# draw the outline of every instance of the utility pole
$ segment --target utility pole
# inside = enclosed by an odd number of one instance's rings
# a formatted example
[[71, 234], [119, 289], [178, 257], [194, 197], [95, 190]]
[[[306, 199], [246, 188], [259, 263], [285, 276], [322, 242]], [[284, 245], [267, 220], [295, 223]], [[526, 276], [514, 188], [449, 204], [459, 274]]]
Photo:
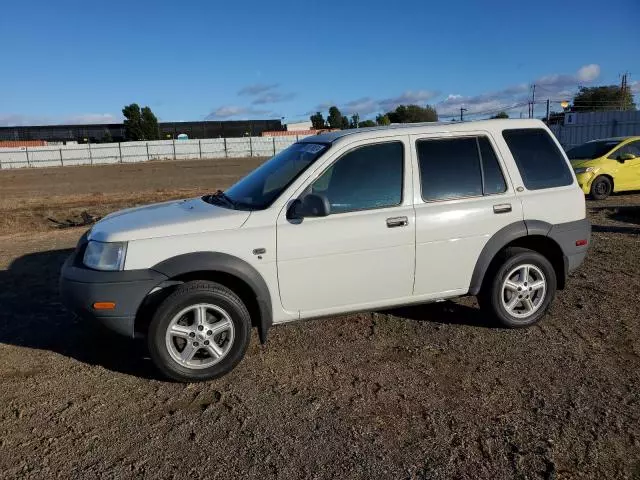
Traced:
[[548, 98], [546, 101], [546, 120], [547, 124], [549, 124], [550, 116], [550, 101]]
[[467, 111], [467, 109], [461, 107], [460, 110], [460, 122], [464, 121], [463, 120], [463, 113]]
[[533, 118], [534, 117], [535, 99], [535, 94], [536, 86], [534, 83], [532, 86], [532, 99], [530, 105], [529, 114], [529, 118]]

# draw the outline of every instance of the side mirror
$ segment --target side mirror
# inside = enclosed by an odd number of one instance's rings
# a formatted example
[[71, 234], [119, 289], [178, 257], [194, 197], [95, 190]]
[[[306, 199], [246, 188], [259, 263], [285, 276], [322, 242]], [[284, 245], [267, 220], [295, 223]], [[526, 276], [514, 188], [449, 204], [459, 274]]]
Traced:
[[325, 195], [311, 193], [300, 199], [295, 199], [291, 204], [287, 212], [287, 219], [301, 219], [307, 217], [324, 217], [330, 215], [330, 204], [328, 199]]
[[632, 160], [636, 158], [636, 157], [634, 154], [630, 153], [625, 153], [620, 155], [619, 155], [617, 159], [622, 163], [623, 163], [628, 160]]

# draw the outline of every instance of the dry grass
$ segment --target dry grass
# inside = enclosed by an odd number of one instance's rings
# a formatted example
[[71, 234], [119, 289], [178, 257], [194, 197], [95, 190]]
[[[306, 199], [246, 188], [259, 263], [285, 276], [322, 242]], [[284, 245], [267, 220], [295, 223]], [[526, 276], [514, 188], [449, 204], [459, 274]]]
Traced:
[[168, 200], [198, 196], [228, 186], [265, 160], [258, 158], [157, 162], [86, 167], [64, 167], [36, 169], [21, 169], [0, 171], [0, 236], [23, 232], [38, 232], [49, 231], [58, 227], [49, 218], [63, 222], [67, 220], [79, 221], [82, 211], [98, 218], [120, 209]]

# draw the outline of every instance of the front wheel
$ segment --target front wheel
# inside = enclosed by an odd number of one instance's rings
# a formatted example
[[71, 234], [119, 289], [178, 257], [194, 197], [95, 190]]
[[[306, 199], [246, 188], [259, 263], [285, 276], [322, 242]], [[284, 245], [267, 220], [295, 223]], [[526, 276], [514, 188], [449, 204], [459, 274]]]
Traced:
[[607, 177], [602, 175], [595, 178], [591, 186], [590, 191], [590, 195], [592, 199], [597, 200], [602, 200], [608, 197], [612, 193], [613, 187], [611, 180]]
[[219, 284], [208, 281], [193, 281], [181, 285], [161, 303], [153, 316], [149, 329], [148, 344], [150, 355], [155, 365], [163, 374], [171, 379], [184, 382], [190, 382], [208, 380], [224, 375], [233, 369], [243, 357], [249, 344], [251, 320], [246, 307], [239, 297], [231, 290]]
[[493, 272], [488, 272], [489, 276], [486, 280], [479, 297], [481, 307], [491, 313], [501, 325], [512, 328], [526, 327], [536, 324], [545, 314], [556, 293], [556, 277], [554, 269], [546, 257], [532, 250], [521, 248], [512, 247], [505, 250]]

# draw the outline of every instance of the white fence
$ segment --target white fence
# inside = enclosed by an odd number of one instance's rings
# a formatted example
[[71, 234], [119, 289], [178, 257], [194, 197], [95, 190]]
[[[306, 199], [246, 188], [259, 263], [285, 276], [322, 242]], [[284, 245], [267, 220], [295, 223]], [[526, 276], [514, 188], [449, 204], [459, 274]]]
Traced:
[[152, 160], [173, 160], [217, 158], [270, 157], [304, 137], [300, 136], [227, 138], [192, 140], [170, 140], [76, 145], [10, 148], [0, 148], [0, 169], [31, 167], [44, 167], [146, 162]]

